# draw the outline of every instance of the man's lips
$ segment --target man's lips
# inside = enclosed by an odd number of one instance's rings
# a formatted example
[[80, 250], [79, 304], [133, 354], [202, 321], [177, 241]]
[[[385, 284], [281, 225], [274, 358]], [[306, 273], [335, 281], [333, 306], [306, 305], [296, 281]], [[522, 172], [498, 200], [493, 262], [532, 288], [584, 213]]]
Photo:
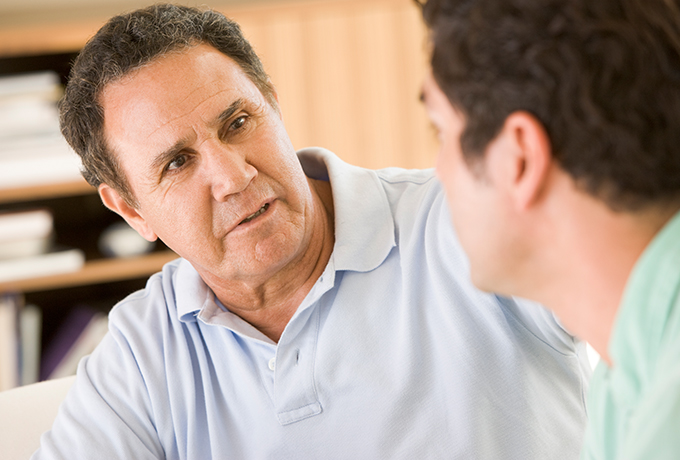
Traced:
[[232, 221], [231, 225], [225, 230], [225, 236], [235, 231], [248, 228], [251, 221], [254, 225], [256, 223], [252, 221], [258, 220], [257, 218], [266, 213], [271, 212], [275, 204], [275, 198], [270, 198], [264, 203], [254, 212], [252, 214], [240, 217], [240, 220], [236, 221], [237, 220]]
[[269, 208], [269, 203], [265, 203], [259, 210], [252, 214], [247, 217], [240, 222], [239, 225], [249, 222], [263, 213]]

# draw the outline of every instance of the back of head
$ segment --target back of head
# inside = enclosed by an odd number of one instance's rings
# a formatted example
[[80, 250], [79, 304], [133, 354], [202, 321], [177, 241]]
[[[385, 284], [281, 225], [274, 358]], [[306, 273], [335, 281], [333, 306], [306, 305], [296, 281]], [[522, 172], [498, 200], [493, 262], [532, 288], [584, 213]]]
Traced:
[[242, 34], [238, 25], [218, 12], [169, 4], [158, 4], [149, 7], [114, 17], [107, 22], [85, 46], [74, 63], [64, 97], [60, 103], [60, 119], [62, 132], [69, 143], [82, 159], [85, 179], [95, 187], [104, 182], [115, 188], [128, 203], [134, 204], [134, 198], [114, 155], [107, 149], [103, 134], [104, 112], [99, 103], [100, 96], [105, 87], [133, 71], [166, 54], [182, 50], [203, 43], [210, 45], [234, 60], [268, 100], [276, 107], [274, 91], [257, 55]]
[[423, 15], [431, 31], [432, 51], [431, 64], [435, 79], [450, 101], [466, 118], [466, 128], [460, 140], [468, 162], [481, 158], [486, 146], [500, 131], [507, 116], [516, 111], [528, 111], [544, 125], [551, 141], [554, 157], [582, 189], [603, 200], [613, 209], [630, 211], [656, 205], [676, 205], [680, 199], [680, 13], [677, 0], [428, 0], [423, 6]]

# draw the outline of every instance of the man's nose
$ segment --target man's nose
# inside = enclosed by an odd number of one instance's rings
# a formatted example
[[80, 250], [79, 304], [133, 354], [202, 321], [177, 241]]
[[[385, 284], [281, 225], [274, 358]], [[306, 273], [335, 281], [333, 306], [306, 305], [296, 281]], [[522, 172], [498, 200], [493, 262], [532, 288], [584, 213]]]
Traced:
[[208, 146], [204, 155], [208, 157], [205, 163], [206, 171], [211, 189], [211, 193], [216, 201], [224, 201], [231, 195], [237, 194], [245, 190], [253, 179], [257, 176], [258, 172], [256, 168], [247, 162], [245, 152], [238, 151], [237, 149], [229, 148], [216, 141], [213, 145]]

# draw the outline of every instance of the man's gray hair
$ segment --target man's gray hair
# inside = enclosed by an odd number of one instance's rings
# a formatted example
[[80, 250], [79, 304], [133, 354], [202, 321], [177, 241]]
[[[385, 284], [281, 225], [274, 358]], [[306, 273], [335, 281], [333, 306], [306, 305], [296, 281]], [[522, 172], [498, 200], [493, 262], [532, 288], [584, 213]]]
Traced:
[[238, 24], [216, 11], [169, 4], [158, 4], [111, 18], [88, 42], [75, 60], [63, 98], [60, 102], [60, 122], [63, 135], [82, 160], [84, 178], [95, 187], [105, 183], [114, 188], [128, 204], [135, 206], [136, 201], [115, 155], [107, 148], [103, 133], [104, 113], [99, 101], [104, 87], [133, 71], [168, 53], [196, 46], [202, 43], [210, 45], [235, 61], [266, 98], [273, 107], [278, 108], [273, 86], [253, 48], [244, 37]]

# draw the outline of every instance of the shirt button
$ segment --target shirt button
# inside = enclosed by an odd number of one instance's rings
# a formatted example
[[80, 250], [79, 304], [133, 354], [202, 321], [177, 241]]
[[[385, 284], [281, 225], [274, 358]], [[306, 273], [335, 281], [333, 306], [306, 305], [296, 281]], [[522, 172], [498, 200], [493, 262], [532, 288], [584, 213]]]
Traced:
[[268, 363], [268, 366], [270, 370], [274, 371], [275, 369], [276, 358], [271, 358]]

